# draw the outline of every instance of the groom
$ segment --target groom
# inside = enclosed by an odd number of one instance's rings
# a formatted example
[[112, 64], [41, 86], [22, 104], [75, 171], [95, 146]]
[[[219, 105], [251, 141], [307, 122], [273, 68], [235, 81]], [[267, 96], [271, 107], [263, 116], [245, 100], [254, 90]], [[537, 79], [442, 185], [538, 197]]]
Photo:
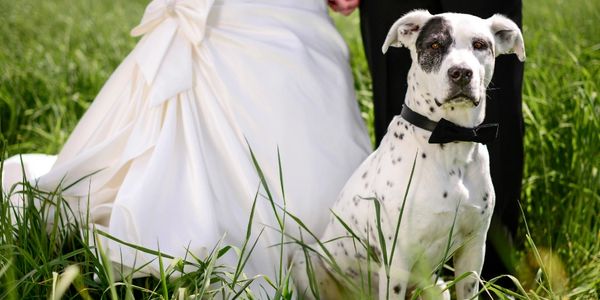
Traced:
[[[523, 119], [521, 107], [521, 92], [523, 76], [523, 64], [514, 56], [502, 56], [497, 58], [495, 72], [489, 88], [485, 122], [500, 123], [498, 139], [489, 145], [491, 172], [497, 200], [491, 226], [488, 235], [487, 250], [483, 273], [483, 278], [488, 280], [501, 274], [514, 273], [514, 263], [511, 256], [512, 240], [516, 233], [519, 213], [518, 200], [520, 195], [523, 166]], [[427, 9], [432, 14], [447, 12], [467, 13], [485, 18], [497, 13], [507, 16], [521, 27], [522, 21], [522, 0], [492, 0], [488, 1], [474, 0], [348, 0], [328, 0], [332, 9], [345, 15], [349, 14], [360, 5], [361, 30], [364, 46], [372, 77], [375, 121], [374, 127], [377, 144], [381, 141], [392, 118], [400, 113], [407, 87], [407, 74], [411, 64], [410, 52], [405, 48], [390, 48], [384, 56], [380, 50], [391, 25], [404, 14], [415, 9]]]

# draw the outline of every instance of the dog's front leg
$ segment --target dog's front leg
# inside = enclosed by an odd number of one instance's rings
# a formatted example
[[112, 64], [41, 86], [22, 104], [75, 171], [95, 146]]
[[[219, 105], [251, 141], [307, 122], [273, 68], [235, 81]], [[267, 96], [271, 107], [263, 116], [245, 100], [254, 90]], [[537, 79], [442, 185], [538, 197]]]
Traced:
[[[310, 300], [317, 299], [341, 299], [338, 295], [339, 290], [335, 281], [327, 270], [320, 254], [308, 251], [308, 255], [311, 261], [307, 261], [304, 251], [299, 249], [294, 252], [291, 271], [298, 295], [298, 299]], [[309, 276], [314, 276], [315, 282], [317, 286], [311, 288]], [[308, 273], [310, 269], [311, 274]]]
[[483, 266], [485, 251], [485, 234], [474, 237], [464, 245], [454, 254], [455, 278], [469, 272], [471, 273], [470, 275], [456, 284], [456, 295], [459, 300], [472, 298], [479, 292], [479, 276]]
[[383, 265], [379, 270], [379, 300], [394, 299], [405, 299], [407, 291], [409, 281], [410, 271], [410, 267], [405, 262], [400, 259], [396, 259], [393, 263], [390, 269], [390, 274], [389, 283], [386, 275], [386, 271]]

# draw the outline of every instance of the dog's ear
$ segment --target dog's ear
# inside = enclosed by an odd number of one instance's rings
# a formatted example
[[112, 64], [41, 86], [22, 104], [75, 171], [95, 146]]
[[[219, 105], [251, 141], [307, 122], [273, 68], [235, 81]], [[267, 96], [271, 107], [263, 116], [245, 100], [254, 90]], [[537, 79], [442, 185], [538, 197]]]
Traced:
[[385, 55], [389, 46], [398, 47], [408, 46], [415, 41], [418, 34], [423, 26], [432, 16], [427, 10], [415, 10], [406, 14], [396, 21], [391, 27], [388, 33], [382, 48], [382, 51]]
[[495, 48], [496, 56], [503, 54], [515, 53], [520, 61], [524, 61], [526, 57], [523, 38], [521, 31], [513, 21], [504, 16], [499, 14], [496, 14], [487, 19], [490, 24], [490, 28], [495, 40]]

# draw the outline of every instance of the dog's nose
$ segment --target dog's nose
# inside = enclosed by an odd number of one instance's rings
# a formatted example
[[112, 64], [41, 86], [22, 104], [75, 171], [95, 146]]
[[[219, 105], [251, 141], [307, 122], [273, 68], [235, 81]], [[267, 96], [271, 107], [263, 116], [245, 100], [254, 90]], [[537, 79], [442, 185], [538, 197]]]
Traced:
[[472, 70], [463, 67], [459, 67], [455, 66], [448, 69], [448, 75], [452, 82], [453, 82], [461, 86], [464, 86], [470, 83], [473, 74]]

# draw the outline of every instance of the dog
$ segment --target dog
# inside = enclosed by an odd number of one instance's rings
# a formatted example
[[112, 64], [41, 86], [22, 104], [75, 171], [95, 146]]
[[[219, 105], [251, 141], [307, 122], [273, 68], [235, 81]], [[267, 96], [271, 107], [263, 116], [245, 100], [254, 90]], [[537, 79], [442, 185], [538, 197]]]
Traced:
[[[427, 10], [416, 10], [406, 14], [393, 24], [382, 47], [383, 54], [391, 47], [408, 47], [413, 62], [408, 75], [408, 88], [402, 113], [393, 119], [380, 145], [359, 167], [347, 182], [332, 210], [332, 217], [319, 244], [311, 245], [312, 250], [297, 250], [293, 256], [292, 274], [299, 293], [306, 298], [335, 299], [345, 298], [344, 291], [354, 288], [370, 278], [373, 294], [381, 298], [404, 299], [417, 288], [434, 286], [435, 271], [452, 255], [456, 277], [466, 276], [455, 284], [457, 299], [470, 299], [479, 293], [479, 275], [483, 267], [486, 236], [494, 206], [495, 196], [490, 175], [488, 151], [484, 144], [492, 140], [497, 133], [497, 124], [480, 124], [484, 121], [486, 102], [486, 89], [492, 77], [496, 55], [515, 53], [522, 62], [526, 58], [522, 34], [516, 23], [499, 14], [485, 20], [471, 15], [451, 13], [432, 15]], [[430, 297], [449, 297], [448, 290], [440, 295], [439, 290]], [[311, 269], [316, 281], [307, 275], [307, 269]]]

